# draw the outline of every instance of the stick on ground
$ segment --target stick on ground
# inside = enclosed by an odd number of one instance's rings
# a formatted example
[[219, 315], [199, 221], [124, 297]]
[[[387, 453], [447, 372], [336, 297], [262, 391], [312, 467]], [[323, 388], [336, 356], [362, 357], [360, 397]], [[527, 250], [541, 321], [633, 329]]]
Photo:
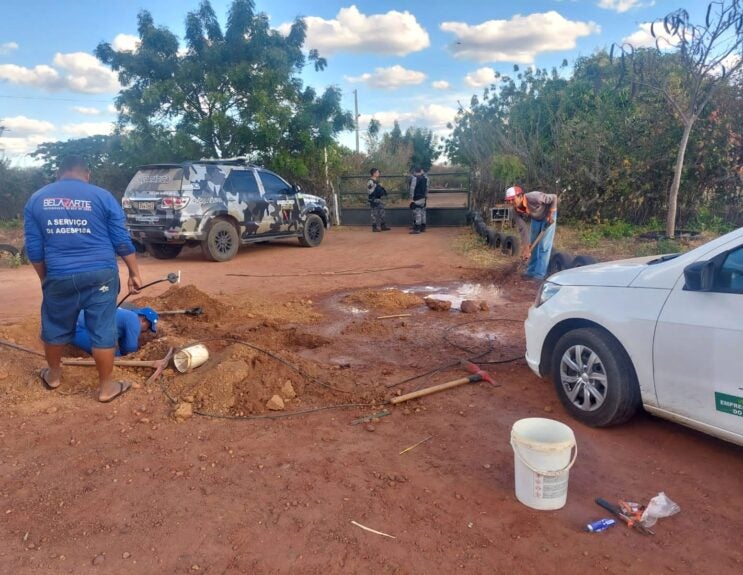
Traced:
[[394, 539], [396, 539], [396, 537], [370, 528], [363, 525], [352, 520], [351, 523], [358, 527], [359, 527], [369, 532], [379, 535]]

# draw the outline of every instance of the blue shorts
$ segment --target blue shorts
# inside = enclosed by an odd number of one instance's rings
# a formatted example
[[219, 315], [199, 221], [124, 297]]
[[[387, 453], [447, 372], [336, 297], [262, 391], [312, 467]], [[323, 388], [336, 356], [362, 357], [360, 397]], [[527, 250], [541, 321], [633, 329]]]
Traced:
[[70, 343], [75, 335], [77, 318], [81, 310], [85, 310], [86, 326], [90, 336], [92, 348], [115, 348], [117, 339], [116, 322], [116, 301], [119, 290], [119, 276], [118, 269], [102, 269], [93, 271], [83, 272], [60, 278], [46, 278], [42, 284], [43, 298], [41, 312], [41, 338], [46, 344], [59, 345]]

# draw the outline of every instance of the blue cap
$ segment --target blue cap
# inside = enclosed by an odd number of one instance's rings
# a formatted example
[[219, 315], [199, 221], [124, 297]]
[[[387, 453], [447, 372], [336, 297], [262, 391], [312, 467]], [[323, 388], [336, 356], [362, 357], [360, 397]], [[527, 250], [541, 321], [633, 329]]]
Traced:
[[149, 307], [145, 307], [132, 310], [132, 311], [148, 320], [150, 324], [150, 329], [152, 332], [156, 332], [157, 321], [159, 317], [156, 311]]

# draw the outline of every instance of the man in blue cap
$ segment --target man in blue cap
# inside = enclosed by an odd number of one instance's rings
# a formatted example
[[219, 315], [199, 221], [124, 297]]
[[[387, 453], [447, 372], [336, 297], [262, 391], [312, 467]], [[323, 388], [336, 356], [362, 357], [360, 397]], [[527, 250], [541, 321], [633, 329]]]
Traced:
[[[157, 327], [158, 315], [151, 307], [125, 309], [120, 307], [116, 311], [116, 356], [121, 356], [136, 352], [139, 348], [139, 341], [141, 334], [149, 331], [155, 334]], [[86, 326], [85, 312], [81, 311], [78, 317], [75, 334], [71, 343], [90, 354], [92, 347], [90, 335]]]

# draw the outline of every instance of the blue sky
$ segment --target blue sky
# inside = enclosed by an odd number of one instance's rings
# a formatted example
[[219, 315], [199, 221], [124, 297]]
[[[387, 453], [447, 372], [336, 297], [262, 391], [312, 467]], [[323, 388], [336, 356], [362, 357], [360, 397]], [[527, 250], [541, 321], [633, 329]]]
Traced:
[[[389, 129], [396, 118], [403, 128], [411, 125], [429, 128], [445, 137], [446, 123], [452, 119], [460, 102], [466, 106], [473, 94], [478, 94], [494, 80], [494, 72], [511, 73], [513, 65], [551, 67], [566, 59], [570, 62], [628, 38], [638, 46], [649, 41], [648, 23], [680, 7], [702, 16], [707, 3], [700, 0], [529, 0], [506, 2], [494, 0], [414, 0], [402, 3], [383, 0], [303, 2], [296, 0], [256, 1], [256, 10], [268, 14], [272, 26], [280, 30], [298, 16], [308, 18], [308, 48], [318, 48], [330, 65], [320, 74], [308, 69], [302, 78], [320, 90], [331, 84], [342, 88], [345, 108], [353, 111], [353, 90], [357, 90], [362, 133], [373, 116], [381, 121], [383, 129]], [[99, 41], [109, 42], [120, 49], [136, 49], [136, 15], [142, 8], [150, 11], [156, 23], [183, 37], [185, 13], [198, 7], [199, 0], [27, 0], [5, 4], [0, 22], [0, 123], [8, 128], [0, 140], [1, 152], [17, 165], [29, 164], [28, 152], [44, 141], [64, 140], [109, 132], [116, 117], [112, 104], [119, 87], [117, 77], [91, 55]], [[211, 0], [223, 26], [230, 0]], [[349, 132], [341, 137], [342, 143], [355, 148], [354, 134]]]

